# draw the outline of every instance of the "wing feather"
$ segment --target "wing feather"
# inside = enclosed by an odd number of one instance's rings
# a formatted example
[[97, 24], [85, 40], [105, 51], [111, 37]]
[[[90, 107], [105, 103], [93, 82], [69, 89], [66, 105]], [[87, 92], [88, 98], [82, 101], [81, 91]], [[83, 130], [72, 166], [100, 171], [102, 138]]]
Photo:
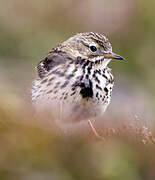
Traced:
[[65, 61], [71, 60], [71, 58], [67, 56], [67, 54], [63, 52], [60, 52], [59, 50], [59, 52], [55, 50], [56, 51], [52, 51], [41, 61], [40, 62], [37, 67], [38, 75], [40, 78], [44, 78], [47, 73], [53, 68], [61, 64], [65, 64], [67, 62]]

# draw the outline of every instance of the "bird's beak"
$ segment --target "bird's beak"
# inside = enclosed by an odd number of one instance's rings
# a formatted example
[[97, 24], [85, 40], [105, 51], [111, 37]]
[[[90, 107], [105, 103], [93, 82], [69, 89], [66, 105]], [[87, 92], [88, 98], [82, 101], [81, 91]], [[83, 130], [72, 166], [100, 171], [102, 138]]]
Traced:
[[125, 58], [112, 52], [113, 53], [104, 53], [103, 56], [109, 59], [123, 60], [125, 60]]

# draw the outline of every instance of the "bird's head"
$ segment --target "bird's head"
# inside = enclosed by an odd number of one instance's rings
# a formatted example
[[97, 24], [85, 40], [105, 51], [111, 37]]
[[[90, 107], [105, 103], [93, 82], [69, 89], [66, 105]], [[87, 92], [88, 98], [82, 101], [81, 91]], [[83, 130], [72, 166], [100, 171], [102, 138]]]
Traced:
[[86, 33], [80, 33], [68, 39], [68, 40], [61, 44], [62, 46], [60, 47], [72, 57], [75, 59], [75, 58], [80, 57], [83, 59], [90, 60], [88, 61], [95, 62], [101, 62], [96, 64], [101, 64], [106, 66], [112, 59], [123, 60], [125, 59], [123, 57], [112, 52], [112, 47], [108, 39], [103, 35], [99, 33], [88, 32]]

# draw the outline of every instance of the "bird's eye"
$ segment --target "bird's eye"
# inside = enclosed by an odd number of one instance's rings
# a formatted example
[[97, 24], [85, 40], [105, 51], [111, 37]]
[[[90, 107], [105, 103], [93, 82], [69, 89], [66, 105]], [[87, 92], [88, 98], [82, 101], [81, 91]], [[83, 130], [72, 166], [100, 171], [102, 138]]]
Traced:
[[96, 52], [97, 51], [97, 47], [93, 45], [92, 44], [89, 48], [92, 52]]

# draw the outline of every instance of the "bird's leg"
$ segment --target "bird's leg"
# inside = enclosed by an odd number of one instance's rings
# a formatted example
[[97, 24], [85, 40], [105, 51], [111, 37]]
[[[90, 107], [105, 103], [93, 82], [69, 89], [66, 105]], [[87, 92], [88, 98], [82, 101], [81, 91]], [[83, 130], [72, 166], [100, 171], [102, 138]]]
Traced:
[[92, 124], [90, 120], [88, 120], [88, 124], [92, 132], [95, 136], [97, 139], [102, 140], [106, 140], [101, 136], [100, 136]]

